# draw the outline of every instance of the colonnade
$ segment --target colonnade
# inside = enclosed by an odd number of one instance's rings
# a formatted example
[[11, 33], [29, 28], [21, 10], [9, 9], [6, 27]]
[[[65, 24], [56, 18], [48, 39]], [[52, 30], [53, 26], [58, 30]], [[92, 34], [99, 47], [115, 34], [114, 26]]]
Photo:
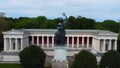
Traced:
[[4, 51], [18, 51], [23, 49], [23, 38], [4, 38]]
[[[29, 41], [29, 44], [41, 46], [43, 48], [49, 48], [54, 47], [54, 37], [52, 36], [34, 36], [30, 36], [32, 37], [31, 41], [29, 38], [30, 43]], [[52, 38], [52, 43], [50, 43], [50, 38]], [[35, 43], [35, 37], [37, 38], [36, 42], [38, 43]], [[47, 41], [45, 39], [45, 37], [47, 38]], [[40, 37], [42, 38], [40, 41]], [[45, 40], [46, 42], [48, 43], [45, 43]], [[41, 41], [41, 43], [39, 42]]]
[[100, 41], [100, 45], [99, 50], [102, 51], [115, 50], [117, 50], [117, 40], [113, 39], [101, 39]]
[[[87, 47], [85, 48], [92, 46], [92, 37], [81, 37], [77, 36], [79, 37], [73, 36], [66, 36], [66, 42], [67, 48], [76, 48]], [[29, 39], [30, 42], [29, 43], [33, 45], [34, 45], [34, 44], [42, 47], [43, 48], [53, 48], [54, 46], [54, 37], [52, 36], [30, 36], [31, 38], [31, 40]], [[51, 40], [51, 44], [50, 41], [50, 39]], [[41, 44], [40, 42], [41, 40]], [[45, 42], [46, 40], [46, 44]], [[40, 38], [41, 38], [41, 39], [40, 40]], [[51, 38], [52, 38], [53, 39], [51, 39]], [[35, 39], [36, 39], [36, 40], [35, 41]], [[35, 44], [35, 42], [36, 42], [36, 43]]]
[[[70, 48], [89, 48], [90, 46], [91, 44], [92, 46], [92, 37], [78, 37], [74, 36], [76, 37], [73, 36], [71, 37], [67, 37], [67, 47]], [[70, 42], [71, 38], [72, 40], [70, 44]], [[91, 41], [90, 42], [90, 40], [91, 40]]]
[[[31, 41], [30, 38], [26, 37], [28, 38], [4, 38], [4, 51], [19, 51], [23, 49], [25, 47], [30, 44], [31, 44], [35, 45], [34, 44], [39, 46], [43, 48], [53, 48], [54, 46], [54, 38], [53, 36], [31, 36]], [[79, 36], [81, 37], [77, 36], [79, 37], [75, 36], [66, 36], [66, 44], [67, 48], [88, 48], [93, 46], [91, 45], [95, 44], [96, 47], [99, 46], [98, 49], [99, 47], [99, 51], [103, 51], [112, 50], [110, 49], [116, 50], [117, 48], [117, 40], [113, 39], [100, 39], [99, 42], [101, 43], [97, 44], [96, 45], [95, 41], [93, 41], [92, 37], [83, 37]], [[36, 39], [34, 38], [36, 37]]]

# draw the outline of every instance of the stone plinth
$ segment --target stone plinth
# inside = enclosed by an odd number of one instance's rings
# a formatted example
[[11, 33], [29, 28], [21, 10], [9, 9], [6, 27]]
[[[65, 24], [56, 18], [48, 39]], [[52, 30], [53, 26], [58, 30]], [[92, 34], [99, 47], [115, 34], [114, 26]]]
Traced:
[[53, 61], [56, 62], [67, 62], [66, 53], [66, 46], [55, 46], [54, 49], [54, 57]]

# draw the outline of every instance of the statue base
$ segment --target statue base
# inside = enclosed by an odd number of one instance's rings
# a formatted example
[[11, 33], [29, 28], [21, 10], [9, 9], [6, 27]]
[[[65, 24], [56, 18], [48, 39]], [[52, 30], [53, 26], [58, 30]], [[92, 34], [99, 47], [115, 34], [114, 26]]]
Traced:
[[54, 46], [54, 57], [53, 62], [67, 62], [67, 60], [66, 53], [67, 55], [66, 50], [66, 46]]

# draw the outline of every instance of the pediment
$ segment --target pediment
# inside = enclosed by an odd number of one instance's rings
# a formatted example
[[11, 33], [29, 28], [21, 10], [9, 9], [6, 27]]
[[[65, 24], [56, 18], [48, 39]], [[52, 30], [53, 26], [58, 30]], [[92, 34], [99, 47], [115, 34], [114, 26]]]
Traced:
[[5, 32], [2, 33], [5, 34], [24, 34], [26, 32], [22, 30], [17, 30], [13, 29]]

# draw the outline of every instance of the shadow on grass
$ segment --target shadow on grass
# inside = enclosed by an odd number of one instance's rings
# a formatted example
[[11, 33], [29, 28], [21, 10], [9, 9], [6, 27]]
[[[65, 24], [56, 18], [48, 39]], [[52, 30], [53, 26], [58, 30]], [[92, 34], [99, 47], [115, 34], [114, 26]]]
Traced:
[[12, 64], [5, 63], [1, 63], [0, 66], [0, 68], [23, 68], [21, 64], [14, 64], [10, 63]]
[[[21, 64], [11, 63], [0, 63], [0, 68], [24, 68]], [[47, 63], [48, 64], [44, 67], [47, 68], [52, 68], [51, 64]]]

